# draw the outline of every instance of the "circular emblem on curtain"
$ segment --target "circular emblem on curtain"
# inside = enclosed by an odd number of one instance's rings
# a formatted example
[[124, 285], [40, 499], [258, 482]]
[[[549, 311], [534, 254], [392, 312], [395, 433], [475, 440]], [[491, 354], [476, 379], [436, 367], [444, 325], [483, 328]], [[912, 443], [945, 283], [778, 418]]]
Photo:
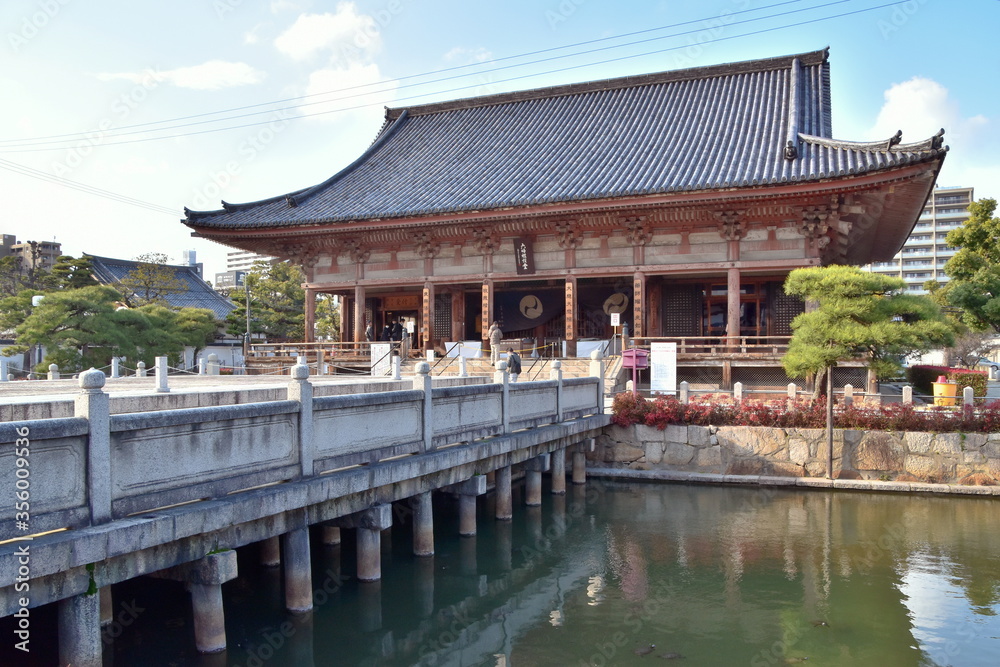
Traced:
[[618, 292], [613, 294], [606, 299], [603, 305], [604, 312], [609, 315], [613, 313], [623, 313], [627, 310], [629, 303], [629, 298], [626, 294]]
[[541, 301], [535, 295], [529, 295], [522, 298], [519, 305], [519, 309], [522, 315], [528, 319], [535, 319], [541, 316], [543, 309]]

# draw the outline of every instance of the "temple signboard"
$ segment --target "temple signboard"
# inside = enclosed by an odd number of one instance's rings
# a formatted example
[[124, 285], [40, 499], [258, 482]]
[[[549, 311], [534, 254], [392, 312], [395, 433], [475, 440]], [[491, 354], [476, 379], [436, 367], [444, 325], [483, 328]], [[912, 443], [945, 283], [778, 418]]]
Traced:
[[528, 238], [515, 238], [514, 241], [516, 268], [517, 275], [527, 275], [535, 273], [535, 269], [533, 257], [533, 253], [532, 240]]

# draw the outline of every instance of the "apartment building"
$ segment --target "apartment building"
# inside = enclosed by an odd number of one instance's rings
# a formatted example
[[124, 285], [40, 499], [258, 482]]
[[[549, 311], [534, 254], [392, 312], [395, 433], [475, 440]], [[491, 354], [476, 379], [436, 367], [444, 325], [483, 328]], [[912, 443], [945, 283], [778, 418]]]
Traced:
[[928, 200], [910, 235], [901, 249], [892, 260], [870, 264], [866, 268], [873, 272], [902, 278], [906, 283], [908, 293], [925, 294], [924, 283], [930, 279], [942, 284], [948, 282], [948, 277], [944, 272], [944, 266], [957, 250], [948, 246], [945, 239], [949, 231], [962, 225], [970, 217], [967, 208], [974, 200], [973, 187], [945, 187], [935, 189]]

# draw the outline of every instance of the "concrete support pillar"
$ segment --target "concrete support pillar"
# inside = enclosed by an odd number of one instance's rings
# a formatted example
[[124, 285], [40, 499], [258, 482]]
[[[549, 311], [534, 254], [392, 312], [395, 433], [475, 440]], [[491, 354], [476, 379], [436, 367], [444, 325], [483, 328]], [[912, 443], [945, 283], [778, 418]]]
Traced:
[[354, 304], [354, 334], [353, 341], [365, 341], [365, 300], [366, 302], [365, 288], [362, 284], [355, 287]]
[[113, 600], [111, 586], [104, 586], [99, 590], [100, 598], [100, 625], [103, 627], [110, 625], [114, 620]]
[[280, 541], [278, 537], [271, 537], [260, 542], [260, 564], [266, 567], [276, 567], [280, 565], [281, 561]]
[[216, 653], [226, 649], [226, 643], [225, 618], [221, 588], [221, 584], [206, 584], [190, 583], [189, 590], [191, 595], [196, 648], [200, 653]]
[[572, 453], [572, 483], [574, 484], [581, 485], [586, 483], [586, 456], [584, 451], [578, 449]]
[[72, 665], [72, 667], [102, 667], [102, 646], [100, 628], [100, 595], [81, 594], [59, 601], [58, 606], [58, 640], [60, 665]]
[[426, 492], [409, 499], [413, 510], [413, 555], [424, 557], [434, 555], [434, 542], [432, 492]]
[[453, 486], [452, 489], [459, 494], [459, 532], [461, 536], [474, 536], [477, 532], [477, 497], [486, 492], [486, 475], [477, 475], [462, 483]]
[[566, 453], [565, 449], [558, 449], [552, 453], [551, 470], [551, 493], [557, 495], [562, 495], [566, 493]]
[[354, 514], [339, 518], [335, 522], [338, 526], [356, 529], [357, 555], [357, 576], [360, 581], [370, 582], [381, 580], [381, 531], [392, 526], [392, 504], [382, 504]]
[[540, 506], [542, 498], [542, 472], [549, 469], [549, 463], [550, 457], [547, 453], [527, 461], [525, 467], [525, 504], [528, 506]]
[[495, 519], [503, 521], [508, 521], [512, 519], [512, 485], [511, 480], [512, 474], [511, 467], [508, 465], [497, 469], [495, 477], [495, 491], [496, 495], [495, 512]]
[[282, 536], [285, 557], [284, 570], [286, 608], [292, 612], [303, 612], [311, 610], [313, 606], [311, 564], [309, 538], [309, 531], [307, 525], [290, 531]]
[[323, 526], [321, 530], [321, 543], [326, 546], [333, 546], [340, 545], [342, 539], [341, 532], [341, 528], [337, 526]]
[[364, 528], [360, 527], [357, 530], [357, 576], [360, 581], [369, 582], [381, 580], [381, 529]]

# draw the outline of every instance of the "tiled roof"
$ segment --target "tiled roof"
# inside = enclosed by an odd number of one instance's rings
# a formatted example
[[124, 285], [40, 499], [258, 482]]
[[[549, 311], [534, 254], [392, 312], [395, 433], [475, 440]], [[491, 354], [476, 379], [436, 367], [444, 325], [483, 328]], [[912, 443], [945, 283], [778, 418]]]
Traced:
[[[186, 287], [185, 291], [167, 295], [163, 298], [171, 307], [178, 308], [188, 307], [209, 309], [221, 321], [235, 308], [234, 304], [214, 290], [211, 286], [200, 277], [194, 267], [182, 265], [163, 265], [173, 271], [174, 277]], [[103, 284], [112, 285], [119, 282], [126, 276], [140, 266], [141, 262], [88, 255], [84, 255], [90, 259], [95, 279]]]
[[259, 228], [413, 216], [653, 194], [812, 181], [932, 160], [942, 154], [940, 136], [918, 144], [900, 144], [898, 137], [881, 142], [856, 143], [832, 141], [827, 51], [791, 56], [548, 88], [386, 111], [386, 123], [373, 145], [352, 164], [317, 186], [262, 201], [236, 205], [223, 202], [223, 210], [208, 212], [187, 211], [186, 224], [199, 228]]

